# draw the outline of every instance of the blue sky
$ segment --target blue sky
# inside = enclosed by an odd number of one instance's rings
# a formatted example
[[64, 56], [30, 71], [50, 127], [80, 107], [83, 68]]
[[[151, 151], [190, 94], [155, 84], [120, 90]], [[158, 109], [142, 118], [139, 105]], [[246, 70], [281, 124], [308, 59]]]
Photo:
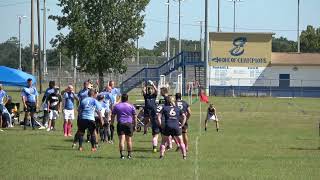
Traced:
[[[274, 32], [277, 37], [284, 36], [292, 40], [296, 40], [297, 18], [297, 0], [245, 0], [236, 6], [237, 21], [236, 25], [239, 32]], [[29, 17], [23, 21], [21, 32], [22, 38], [22, 42], [24, 46], [30, 43], [30, 0], [0, 0], [0, 43], [13, 36], [18, 36], [18, 15], [25, 15]], [[145, 35], [140, 40], [140, 47], [152, 48], [157, 41], [164, 40], [166, 36], [166, 19], [167, 11], [166, 0], [152, 0], [146, 9], [146, 21]], [[204, 0], [185, 0], [182, 4], [182, 38], [195, 40], [199, 39], [200, 28], [197, 21], [204, 20]], [[300, 28], [305, 29], [307, 25], [312, 25], [320, 28], [320, 0], [301, 0], [300, 19]], [[233, 31], [233, 4], [227, 0], [221, 0], [221, 23], [222, 31]], [[171, 13], [170, 24], [171, 37], [178, 37], [178, 2], [170, 0]], [[209, 31], [216, 31], [217, 21], [217, 0], [209, 0]], [[56, 24], [52, 21], [48, 19], [47, 26], [47, 46], [50, 47], [49, 41], [57, 34]], [[47, 5], [50, 10], [48, 14], [60, 14], [60, 9], [56, 4], [58, 0], [47, 0]]]

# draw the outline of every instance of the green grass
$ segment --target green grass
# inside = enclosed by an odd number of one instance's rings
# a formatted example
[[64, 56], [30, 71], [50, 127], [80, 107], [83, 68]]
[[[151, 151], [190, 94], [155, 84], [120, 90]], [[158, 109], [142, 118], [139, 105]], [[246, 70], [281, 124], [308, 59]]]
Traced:
[[[57, 124], [58, 131], [49, 133], [38, 130], [34, 131], [30, 130], [23, 131], [19, 126], [5, 131], [0, 134], [0, 179], [107, 179], [130, 179], [134, 180], [147, 179], [201, 179], [242, 179], [246, 180], [267, 179], [296, 180], [307, 179], [320, 179], [320, 150], [318, 150], [320, 139], [318, 135], [318, 125], [320, 118], [320, 99], [287, 99], [265, 98], [226, 98], [218, 97], [211, 99], [217, 107], [221, 122], [221, 132], [216, 133], [212, 122], [208, 132], [200, 131], [199, 124], [200, 116], [198, 103], [192, 106], [193, 113], [190, 123], [190, 150], [187, 161], [182, 160], [180, 153], [169, 151], [164, 160], [158, 160], [159, 154], [151, 154], [151, 135], [144, 136], [140, 133], [134, 134], [134, 160], [120, 160], [117, 145], [104, 144], [96, 153], [91, 153], [89, 143], [85, 144], [85, 151], [81, 152], [71, 149], [71, 138], [64, 138], [62, 134], [62, 120]], [[201, 115], [203, 121], [204, 111]], [[195, 143], [198, 136], [199, 142]]]

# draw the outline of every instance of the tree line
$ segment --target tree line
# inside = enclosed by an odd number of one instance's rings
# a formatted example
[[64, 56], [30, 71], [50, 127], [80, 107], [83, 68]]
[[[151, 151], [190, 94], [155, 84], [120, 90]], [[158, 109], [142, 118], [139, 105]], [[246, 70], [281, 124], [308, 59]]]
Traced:
[[[7, 41], [0, 43], [0, 64], [6, 66], [14, 68], [19, 68], [19, 43], [18, 38], [14, 37], [10, 37]], [[312, 26], [307, 26], [306, 30], [303, 30], [300, 37], [301, 39], [301, 52], [308, 53], [320, 53], [320, 27], [316, 28]], [[297, 42], [288, 39], [284, 37], [277, 38], [273, 37], [272, 42], [272, 52], [297, 52]], [[154, 49], [139, 48], [140, 56], [158, 56], [156, 57], [163, 56], [166, 51], [166, 41], [158, 41], [153, 48]], [[22, 55], [22, 69], [27, 72], [31, 72], [31, 49], [30, 45], [28, 46], [22, 47], [21, 53]], [[48, 66], [58, 66], [60, 50], [56, 47], [46, 51], [47, 55], [47, 60]], [[200, 41], [190, 40], [182, 40], [182, 47], [184, 51], [200, 51], [201, 47], [200, 45]], [[70, 54], [65, 47], [62, 51], [62, 67], [71, 66]], [[171, 38], [171, 54], [177, 54], [179, 45], [179, 41], [175, 38]], [[131, 51], [131, 56], [135, 56], [136, 49]], [[38, 62], [36, 58], [36, 66]]]

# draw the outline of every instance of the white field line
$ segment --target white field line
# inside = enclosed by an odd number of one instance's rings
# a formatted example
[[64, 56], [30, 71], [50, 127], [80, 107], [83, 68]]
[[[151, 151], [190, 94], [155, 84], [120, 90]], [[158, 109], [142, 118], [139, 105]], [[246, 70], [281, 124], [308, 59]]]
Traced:
[[199, 153], [198, 150], [198, 146], [199, 136], [196, 137], [196, 141], [195, 154], [196, 154], [195, 159], [195, 180], [198, 180], [199, 178], [199, 166], [198, 157]]

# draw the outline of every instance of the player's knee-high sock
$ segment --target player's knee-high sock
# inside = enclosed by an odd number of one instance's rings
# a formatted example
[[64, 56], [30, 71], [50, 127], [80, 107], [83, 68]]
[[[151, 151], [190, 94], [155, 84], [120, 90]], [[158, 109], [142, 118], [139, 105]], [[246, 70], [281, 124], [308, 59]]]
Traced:
[[63, 125], [64, 133], [65, 137], [68, 133], [68, 123], [65, 121]]
[[152, 140], [153, 149], [155, 149], [156, 148], [158, 144], [158, 140], [157, 136], [154, 136]]
[[171, 150], [172, 146], [172, 137], [170, 135], [167, 139], [167, 145]]
[[111, 139], [109, 140], [113, 141], [114, 131], [114, 126], [110, 126], [110, 137]]
[[164, 156], [165, 150], [165, 144], [163, 144], [165, 143], [161, 144], [160, 149], [160, 155], [161, 157]]
[[33, 116], [31, 118], [31, 123], [33, 129], [35, 126], [35, 120]]
[[[78, 140], [79, 142], [79, 134], [78, 130], [75, 134], [74, 139], [73, 143], [74, 141], [74, 145]], [[83, 140], [82, 139], [82, 141], [83, 141]]]
[[70, 122], [68, 122], [67, 127], [67, 134], [70, 135], [72, 134], [72, 123]]
[[[78, 136], [79, 144], [79, 148], [81, 148], [83, 143], [83, 135], [80, 135], [78, 132], [75, 136]], [[77, 135], [77, 134], [78, 134], [79, 135]]]
[[182, 141], [180, 145], [181, 152], [183, 156], [186, 156], [186, 148], [184, 143]]
[[96, 137], [95, 133], [92, 133], [91, 136], [91, 141], [90, 139], [92, 148], [96, 148], [95, 147], [97, 143], [96, 141]]
[[52, 119], [52, 124], [51, 125], [54, 129], [55, 127], [55, 119]]

